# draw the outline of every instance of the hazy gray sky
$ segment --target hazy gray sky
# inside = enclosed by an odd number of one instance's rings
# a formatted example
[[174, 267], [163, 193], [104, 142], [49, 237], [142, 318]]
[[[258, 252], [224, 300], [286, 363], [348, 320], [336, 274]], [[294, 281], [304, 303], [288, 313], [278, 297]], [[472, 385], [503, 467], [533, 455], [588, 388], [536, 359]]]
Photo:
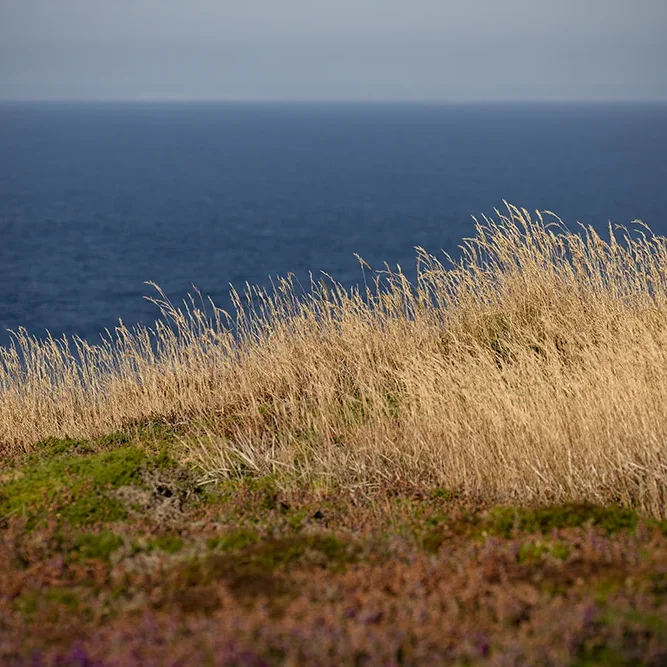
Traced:
[[393, 99], [453, 101], [515, 99], [667, 99], [667, 0], [0, 0], [0, 98], [126, 98], [319, 99]]

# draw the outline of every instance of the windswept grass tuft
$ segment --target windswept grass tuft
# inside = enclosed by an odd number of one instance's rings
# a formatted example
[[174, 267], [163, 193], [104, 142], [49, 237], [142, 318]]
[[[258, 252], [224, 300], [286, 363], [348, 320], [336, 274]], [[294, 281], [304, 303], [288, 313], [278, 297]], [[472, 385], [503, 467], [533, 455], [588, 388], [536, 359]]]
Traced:
[[12, 347], [0, 349], [0, 444], [10, 452], [31, 452], [35, 442], [51, 436], [89, 439], [144, 423], [177, 425], [183, 452], [201, 469], [204, 480], [278, 474], [280, 478], [358, 489], [390, 484], [422, 484], [508, 503], [575, 503], [632, 507], [658, 517], [667, 517], [667, 240], [640, 228], [636, 234], [611, 229], [605, 240], [588, 226], [573, 234], [550, 212], [534, 216], [510, 205], [505, 213], [477, 222], [475, 238], [466, 240], [461, 260], [439, 259], [418, 248], [416, 281], [412, 283], [399, 269], [376, 272], [364, 290], [347, 290], [326, 276], [302, 296], [289, 278], [278, 283], [272, 292], [249, 287], [244, 294], [232, 293], [237, 307], [232, 315], [192, 299], [177, 308], [160, 291], [154, 300], [164, 315], [154, 330], [119, 327], [99, 346], [77, 339], [39, 340], [17, 331]]

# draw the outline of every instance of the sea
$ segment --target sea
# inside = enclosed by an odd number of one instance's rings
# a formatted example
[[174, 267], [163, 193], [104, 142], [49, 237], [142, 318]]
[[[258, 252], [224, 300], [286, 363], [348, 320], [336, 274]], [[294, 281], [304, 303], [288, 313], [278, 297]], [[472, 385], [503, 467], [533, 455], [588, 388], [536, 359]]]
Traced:
[[273, 279], [291, 274], [304, 285], [324, 272], [349, 287], [364, 278], [356, 254], [375, 269], [399, 265], [409, 275], [415, 271], [415, 246], [456, 254], [460, 242], [474, 232], [472, 215], [491, 214], [506, 201], [530, 209], [548, 209], [557, 213], [572, 230], [581, 222], [604, 230], [609, 223], [630, 225], [639, 218], [660, 235], [667, 232], [667, 103], [562, 103], [449, 105], [421, 104], [111, 102], [0, 102], [0, 345], [10, 344], [10, 331], [23, 327], [36, 336], [72, 334], [94, 341], [119, 323], [152, 325], [159, 314], [156, 306], [143, 297], [156, 295], [148, 280], [158, 284], [175, 303], [196, 289], [223, 308], [228, 308], [230, 284], [241, 291], [246, 283], [268, 287]]

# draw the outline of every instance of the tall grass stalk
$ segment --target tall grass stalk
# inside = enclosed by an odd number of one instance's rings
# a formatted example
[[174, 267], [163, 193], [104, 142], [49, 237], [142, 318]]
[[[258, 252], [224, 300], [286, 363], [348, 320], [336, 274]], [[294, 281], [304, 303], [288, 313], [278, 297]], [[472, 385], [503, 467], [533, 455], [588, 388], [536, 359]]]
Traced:
[[301, 295], [289, 277], [268, 291], [248, 286], [244, 293], [231, 293], [236, 307], [230, 315], [193, 297], [176, 307], [158, 290], [154, 300], [164, 316], [154, 329], [118, 327], [96, 346], [79, 339], [38, 340], [19, 330], [11, 346], [0, 350], [0, 442], [8, 452], [28, 451], [44, 436], [93, 437], [153, 418], [184, 423], [183, 448], [208, 479], [243, 474], [286, 472], [292, 477], [352, 487], [401, 483], [437, 485], [494, 499], [518, 502], [584, 501], [632, 505], [656, 516], [667, 516], [667, 240], [641, 228], [635, 233], [610, 229], [605, 240], [589, 227], [570, 233], [553, 213], [530, 213], [508, 205], [504, 212], [476, 221], [476, 235], [463, 244], [461, 259], [437, 258], [418, 248], [416, 281], [410, 282], [400, 269], [376, 272], [363, 290], [347, 290], [327, 276]]

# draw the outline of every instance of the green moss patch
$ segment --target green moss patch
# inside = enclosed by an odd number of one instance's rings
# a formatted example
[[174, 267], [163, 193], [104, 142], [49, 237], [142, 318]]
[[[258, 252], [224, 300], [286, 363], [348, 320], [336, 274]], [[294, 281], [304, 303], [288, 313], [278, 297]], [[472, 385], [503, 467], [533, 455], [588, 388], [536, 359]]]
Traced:
[[123, 544], [123, 539], [118, 535], [108, 530], [104, 530], [96, 533], [80, 533], [75, 537], [72, 555], [77, 559], [94, 559], [109, 560], [111, 554]]
[[113, 521], [124, 519], [127, 515], [119, 502], [107, 496], [105, 492], [111, 489], [139, 482], [141, 466], [146, 462], [146, 455], [135, 447], [122, 448], [115, 451], [96, 454], [72, 455], [71, 448], [66, 449], [64, 443], [62, 448], [55, 446], [51, 449], [52, 456], [24, 466], [14, 475], [14, 479], [0, 486], [0, 515], [24, 514], [30, 518], [29, 526], [51, 514], [64, 521], [76, 525]]
[[171, 499], [178, 500], [180, 510], [181, 495], [188, 495], [181, 487], [188, 486], [188, 493], [194, 490], [194, 482], [181, 471], [177, 474], [175, 464], [164, 449], [153, 458], [137, 446], [124, 446], [108, 451], [91, 453], [89, 445], [83, 441], [50, 439], [44, 442], [38, 454], [21, 467], [13, 471], [0, 486], [0, 517], [27, 516], [29, 529], [51, 516], [62, 522], [76, 526], [125, 520], [128, 516], [128, 507], [120, 490], [131, 488], [141, 489], [161, 500]]
[[558, 541], [550, 542], [538, 541], [536, 542], [526, 542], [520, 546], [518, 554], [518, 562], [522, 564], [531, 565], [537, 565], [547, 557], [551, 557], [557, 560], [565, 560], [570, 553], [571, 548], [565, 541]]
[[623, 530], [632, 530], [636, 527], [638, 519], [636, 513], [630, 509], [584, 505], [567, 504], [533, 509], [506, 507], [500, 507], [492, 509], [484, 523], [486, 531], [508, 538], [515, 530], [520, 532], [545, 534], [554, 529], [575, 528], [587, 525], [598, 526], [610, 534]]
[[[527, 534], [535, 534], [546, 535], [555, 529], [578, 528], [586, 526], [596, 526], [610, 535], [625, 530], [634, 531], [640, 519], [633, 510], [611, 506], [607, 507], [588, 505], [565, 504], [534, 508], [526, 508], [506, 506], [495, 507], [485, 512], [469, 514], [464, 511], [455, 518], [446, 514], [422, 512], [418, 517], [419, 521], [412, 531], [418, 544], [426, 551], [436, 553], [444, 543], [453, 539], [474, 536], [484, 538], [490, 534], [508, 539], [514, 535]], [[548, 547], [544, 552], [560, 559], [568, 557], [561, 547], [555, 546], [555, 551]]]
[[150, 540], [149, 539], [148, 546], [149, 551], [157, 550], [172, 554], [179, 552], [185, 545], [185, 540], [179, 535], [163, 535]]
[[248, 529], [240, 528], [241, 529], [231, 530], [224, 534], [207, 539], [207, 546], [211, 549], [222, 551], [229, 551], [246, 548], [255, 544], [261, 539], [257, 532]]
[[87, 440], [67, 438], [58, 438], [52, 437], [37, 442], [35, 446], [35, 451], [27, 461], [35, 463], [41, 461], [66, 455], [80, 455], [93, 453], [94, 449], [91, 443]]

